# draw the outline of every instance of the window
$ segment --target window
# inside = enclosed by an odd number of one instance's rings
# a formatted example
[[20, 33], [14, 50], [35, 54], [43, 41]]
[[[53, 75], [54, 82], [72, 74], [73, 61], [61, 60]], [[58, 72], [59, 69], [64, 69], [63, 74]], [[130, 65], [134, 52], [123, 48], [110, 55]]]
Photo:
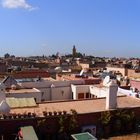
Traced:
[[90, 93], [86, 93], [86, 98], [90, 98]]
[[84, 99], [84, 93], [78, 93], [78, 99]]
[[63, 97], [64, 94], [64, 91], [62, 89], [61, 93]]
[[92, 95], [92, 98], [97, 98], [97, 96], [96, 95]]
[[36, 97], [35, 99], [34, 97], [35, 103], [37, 101]]

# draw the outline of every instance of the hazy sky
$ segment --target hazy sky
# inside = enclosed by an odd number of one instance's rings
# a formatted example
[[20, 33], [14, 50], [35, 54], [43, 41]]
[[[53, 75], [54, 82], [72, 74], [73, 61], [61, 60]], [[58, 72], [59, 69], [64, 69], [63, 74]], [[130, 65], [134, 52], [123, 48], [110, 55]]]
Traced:
[[0, 56], [2, 56], [7, 52], [13, 54], [17, 56], [42, 55], [48, 55], [54, 53], [59, 52], [63, 54], [71, 53], [72, 46], [75, 44], [77, 49], [79, 52], [93, 55], [98, 56], [109, 56], [140, 57], [140, 0], [0, 0]]

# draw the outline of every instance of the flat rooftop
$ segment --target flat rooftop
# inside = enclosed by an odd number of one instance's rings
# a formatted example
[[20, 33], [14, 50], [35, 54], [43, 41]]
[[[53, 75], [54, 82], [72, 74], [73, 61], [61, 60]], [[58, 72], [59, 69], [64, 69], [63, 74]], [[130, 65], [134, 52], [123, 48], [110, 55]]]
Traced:
[[33, 88], [31, 89], [19, 89], [15, 90], [11, 89], [11, 90], [4, 92], [7, 94], [14, 94], [12, 93], [16, 94], [15, 93], [19, 94], [30, 93], [41, 92], [37, 89]]
[[[61, 111], [66, 110], [68, 113], [71, 109], [75, 109], [79, 115], [80, 114], [91, 113], [105, 111], [106, 99], [104, 98], [100, 99], [94, 99], [88, 100], [70, 101], [53, 102], [49, 102], [43, 103], [38, 105], [38, 107], [27, 108], [23, 108], [11, 109], [11, 113], [20, 113], [29, 112], [36, 113], [39, 117], [43, 116], [43, 111]], [[124, 97], [117, 97], [118, 108], [131, 108], [140, 107], [140, 99], [135, 98], [126, 96]]]
[[77, 74], [70, 74], [68, 75], [62, 75], [62, 77], [66, 80], [82, 80], [80, 79], [87, 80], [100, 80], [100, 78], [97, 78], [89, 76], [88, 78], [84, 77], [85, 78], [80, 77], [76, 77]]
[[47, 77], [49, 78], [41, 78], [42, 80], [47, 81], [57, 81], [57, 80], [51, 77]]
[[108, 87], [103, 85], [103, 83], [98, 84], [94, 85], [94, 87], [101, 88], [106, 88], [107, 90]]

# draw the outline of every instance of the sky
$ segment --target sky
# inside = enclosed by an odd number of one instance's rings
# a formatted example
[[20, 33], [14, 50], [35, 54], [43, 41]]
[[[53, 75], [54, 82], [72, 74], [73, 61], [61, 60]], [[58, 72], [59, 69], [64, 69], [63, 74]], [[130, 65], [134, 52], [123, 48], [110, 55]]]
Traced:
[[87, 55], [114, 57], [140, 57], [140, 0], [0, 0], [0, 56], [2, 56], [6, 53], [17, 56], [46, 55], [56, 54], [58, 52], [61, 54], [67, 54], [71, 53], [73, 45], [75, 45], [78, 52], [84, 53]]

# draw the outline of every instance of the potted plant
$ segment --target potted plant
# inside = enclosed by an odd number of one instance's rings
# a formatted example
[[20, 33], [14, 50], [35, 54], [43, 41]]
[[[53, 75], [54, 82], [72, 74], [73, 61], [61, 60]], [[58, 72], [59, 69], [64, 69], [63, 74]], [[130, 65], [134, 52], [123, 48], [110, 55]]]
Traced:
[[13, 119], [16, 119], [17, 114], [15, 113], [13, 113]]
[[123, 120], [125, 127], [125, 128], [127, 131], [131, 131], [133, 126], [133, 123], [135, 115], [133, 111], [129, 110], [129, 112], [128, 110], [124, 116], [123, 115]]
[[36, 113], [32, 113], [32, 117], [36, 117]]
[[118, 133], [117, 134], [121, 132], [119, 131], [121, 131], [123, 126], [122, 123], [122, 119], [124, 116], [126, 112], [124, 111], [126, 110], [118, 109], [116, 110], [115, 111], [113, 115], [113, 129], [114, 133]]
[[105, 112], [101, 112], [101, 118], [100, 119], [101, 123], [105, 136], [108, 136], [110, 132], [110, 124], [109, 126], [111, 119], [112, 115], [111, 114], [109, 111], [103, 111]]
[[133, 112], [130, 110], [123, 109], [119, 109], [115, 111], [114, 118], [114, 122], [113, 127], [115, 132], [117, 133], [122, 132], [126, 132], [132, 130], [132, 126], [134, 118], [134, 112]]
[[58, 138], [61, 139], [66, 139], [67, 135], [67, 116], [63, 115], [61, 115], [59, 116], [58, 117], [59, 129]]
[[17, 114], [18, 118], [21, 118], [22, 115], [19, 113]]
[[0, 115], [0, 119], [3, 119], [3, 115], [1, 113]]
[[109, 123], [111, 119], [111, 113], [108, 111], [104, 111], [106, 112], [101, 112], [101, 117], [100, 121], [101, 119], [101, 123], [103, 126], [107, 126]]
[[48, 114], [47, 111], [43, 111], [43, 114], [46, 118]]
[[24, 118], [27, 118], [28, 116], [26, 112], [23, 114]]
[[62, 111], [58, 111], [58, 114], [61, 115], [62, 115]]
[[58, 121], [60, 129], [59, 127], [59, 133], [64, 132], [65, 128], [66, 118], [63, 116], [59, 116], [59, 120]]
[[8, 117], [10, 119], [12, 119], [12, 114], [9, 114]]
[[30, 119], [32, 115], [31, 112], [27, 112], [29, 113], [27, 114]]
[[53, 113], [56, 117], [57, 113], [55, 110]]
[[48, 112], [50, 117], [51, 115], [52, 117], [52, 112]]
[[64, 110], [63, 113], [63, 115], [66, 115], [67, 113], [68, 112]]
[[78, 127], [77, 116], [77, 111], [75, 109], [71, 109], [70, 111], [70, 115], [68, 119], [68, 131], [70, 134], [74, 133], [76, 132], [74, 132], [77, 127]]

